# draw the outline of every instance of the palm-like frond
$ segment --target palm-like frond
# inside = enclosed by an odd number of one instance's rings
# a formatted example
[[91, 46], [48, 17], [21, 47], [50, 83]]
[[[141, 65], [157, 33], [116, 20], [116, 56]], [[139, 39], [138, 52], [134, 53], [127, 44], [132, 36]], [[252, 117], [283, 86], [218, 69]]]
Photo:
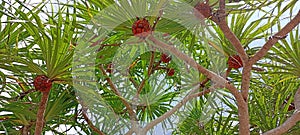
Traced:
[[261, 81], [254, 80], [254, 85], [250, 88], [254, 91], [250, 96], [251, 101], [250, 110], [252, 116], [250, 117], [253, 130], [253, 132], [259, 133], [260, 130], [267, 131], [276, 127], [282, 124], [287, 118], [286, 116], [292, 114], [293, 110], [289, 111], [289, 108], [294, 100], [294, 94], [298, 87], [299, 81], [296, 79], [282, 80], [284, 77], [284, 75], [276, 74], [271, 75], [261, 75]]
[[290, 32], [290, 33], [287, 39], [281, 40], [280, 42], [275, 45], [275, 47], [271, 49], [271, 51], [267, 57], [271, 61], [264, 64], [263, 63], [261, 64], [267, 67], [272, 67], [276, 69], [276, 70], [270, 72], [277, 73], [279, 73], [290, 74], [286, 77], [291, 78], [299, 78], [300, 76], [300, 68], [299, 70], [300, 64], [300, 55], [299, 32], [299, 28], [297, 28], [297, 30]]

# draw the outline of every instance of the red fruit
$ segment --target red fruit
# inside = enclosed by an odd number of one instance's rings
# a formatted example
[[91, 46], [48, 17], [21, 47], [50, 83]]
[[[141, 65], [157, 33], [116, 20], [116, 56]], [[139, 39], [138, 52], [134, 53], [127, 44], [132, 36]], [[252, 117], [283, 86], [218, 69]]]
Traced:
[[113, 69], [113, 64], [111, 63], [107, 65], [107, 67], [106, 72], [111, 73], [112, 73]]
[[171, 57], [171, 56], [163, 53], [161, 56], [160, 60], [165, 63], [166, 63], [170, 62], [172, 58]]
[[[288, 111], [291, 111], [295, 109], [295, 104], [292, 102], [291, 102], [288, 107]], [[283, 105], [288, 103], [288, 101], [290, 98], [290, 96], [288, 96], [284, 101]]]
[[295, 109], [295, 107], [294, 103], [291, 103], [288, 108], [288, 111], [291, 111]]
[[134, 35], [135, 36], [142, 37], [146, 37], [150, 34], [151, 30], [150, 23], [145, 18], [141, 19], [137, 18], [137, 22], [136, 20], [132, 26], [132, 31]]
[[198, 2], [194, 7], [194, 14], [197, 18], [201, 18], [200, 19], [204, 17], [204, 18], [208, 18], [211, 17], [212, 11], [211, 7], [209, 6], [208, 2]]
[[237, 69], [243, 67], [243, 64], [241, 58], [237, 55], [232, 55], [234, 56], [229, 56], [228, 60], [227, 64], [228, 62], [228, 68], [232, 68]]
[[169, 70], [168, 68], [167, 76], [173, 76], [175, 72], [176, 71], [172, 68], [170, 68]]
[[38, 75], [34, 80], [34, 85], [35, 89], [40, 91], [43, 92], [49, 92], [52, 86], [52, 82], [47, 76], [43, 75]]

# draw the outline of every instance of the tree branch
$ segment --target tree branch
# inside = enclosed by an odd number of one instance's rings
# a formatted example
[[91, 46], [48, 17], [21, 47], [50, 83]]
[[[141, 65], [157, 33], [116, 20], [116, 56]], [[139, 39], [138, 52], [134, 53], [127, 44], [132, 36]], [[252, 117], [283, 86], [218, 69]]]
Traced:
[[216, 74], [215, 73], [208, 70], [197, 63], [191, 58], [187, 55], [178, 50], [177, 48], [171, 45], [169, 45], [163, 42], [158, 40], [152, 35], [151, 35], [147, 38], [150, 40], [154, 43], [155, 47], [157, 47], [163, 50], [166, 50], [172, 53], [173, 54], [177, 57], [184, 61], [189, 65], [205, 75], [210, 79], [216, 83], [218, 83], [220, 85], [225, 86], [223, 85], [229, 82], [225, 79]]
[[300, 121], [300, 107], [299, 109], [300, 105], [300, 87], [299, 87], [294, 97], [295, 102], [296, 110], [293, 115], [289, 118], [280, 126], [269, 131], [268, 131], [262, 135], [270, 135], [281, 134], [285, 133], [291, 128], [295, 125], [296, 125], [297, 122]]
[[187, 55], [181, 52], [175, 47], [171, 45], [169, 45], [156, 39], [152, 36], [154, 35], [151, 35], [147, 38], [150, 40], [158, 47], [163, 50], [167, 50], [171, 52], [174, 55], [187, 63], [187, 64], [196, 69], [200, 72], [206, 76], [211, 80], [216, 83], [217, 86], [222, 88], [224, 87], [228, 89], [235, 98], [236, 99], [239, 111], [240, 127], [240, 134], [250, 134], [249, 127], [249, 120], [248, 107], [247, 103], [239, 92], [232, 84], [222, 77], [207, 69], [203, 67], [194, 61], [194, 59], [193, 59]]
[[[120, 99], [125, 106], [128, 111], [128, 112], [130, 116], [131, 120], [137, 120], [136, 115], [129, 103], [126, 101], [127, 100], [123, 98], [121, 94], [118, 90], [116, 86], [114, 84], [108, 76], [106, 79], [108, 82], [110, 86], [113, 91]], [[105, 70], [102, 65], [98, 67], [100, 68], [100, 69], [105, 76], [107, 76], [106, 72], [105, 71]]]
[[245, 101], [248, 102], [248, 98], [250, 85], [251, 73], [252, 65], [248, 62], [245, 64], [244, 65], [242, 73], [242, 78], [241, 89], [242, 95]]
[[[249, 86], [250, 85], [247, 85], [250, 82], [251, 70], [252, 65], [249, 65], [248, 62], [249, 61], [248, 56], [245, 51], [240, 41], [236, 36], [230, 29], [227, 24], [226, 20], [225, 1], [226, 0], [220, 0], [219, 2], [220, 8], [217, 12], [212, 18], [212, 19], [220, 28], [225, 36], [234, 47], [238, 54], [241, 58], [244, 66], [243, 74], [242, 89], [241, 88], [243, 98], [246, 102], [248, 98]], [[227, 69], [226, 74], [231, 71]], [[246, 82], [246, 85], [243, 84]]]
[[153, 35], [151, 35], [147, 38], [150, 40], [154, 43], [155, 47], [157, 47], [163, 50], [167, 50], [177, 57], [182, 60], [186, 63], [192, 67], [196, 69], [201, 73], [218, 85], [218, 87], [224, 88], [223, 87], [227, 88], [231, 92], [238, 102], [245, 102], [240, 94], [237, 89], [224, 78], [209, 70], [205, 68], [198, 64], [195, 60], [184, 53], [180, 51], [175, 47], [171, 45], [169, 45], [156, 39]]
[[42, 94], [42, 96], [39, 107], [37, 114], [37, 117], [35, 129], [35, 134], [33, 135], [42, 135], [42, 133], [45, 121], [44, 120], [44, 115], [46, 108], [48, 100], [48, 98], [50, 91], [46, 91], [48, 92], [41, 92]]
[[240, 41], [236, 36], [230, 29], [227, 24], [226, 19], [225, 4], [225, 0], [220, 0], [220, 8], [217, 12], [212, 18], [212, 19], [220, 28], [225, 36], [234, 47], [238, 53], [238, 54], [241, 58], [244, 66], [247, 61], [248, 61], [248, 57]]
[[154, 51], [151, 51], [151, 55], [150, 60], [148, 67], [148, 71], [147, 75], [142, 81], [137, 90], [136, 97], [134, 98], [138, 98], [140, 93], [141, 93], [142, 90], [146, 82], [152, 73], [154, 63], [155, 53]]
[[88, 117], [86, 113], [86, 109], [83, 109], [82, 111], [82, 115], [87, 123], [88, 123], [89, 126], [92, 130], [100, 135], [106, 135], [96, 127], [95, 127]]
[[251, 72], [252, 66], [259, 60], [267, 54], [268, 50], [270, 50], [273, 45], [281, 39], [277, 37], [283, 37], [287, 34], [295, 27], [300, 23], [300, 9], [298, 13], [283, 29], [282, 29], [266, 42], [263, 46], [249, 61], [249, 62], [244, 63], [244, 67], [242, 75], [242, 83], [241, 88], [242, 86], [242, 92], [243, 98], [247, 101], [250, 84]]
[[90, 128], [95, 132], [99, 134], [100, 135], [106, 135], [94, 125], [93, 124], [91, 120], [89, 118], [86, 113], [88, 108], [86, 106], [84, 102], [85, 101], [83, 101], [79, 98], [78, 100], [80, 104], [82, 107], [82, 115], [85, 120]]
[[281, 38], [277, 38], [279, 37], [283, 37], [285, 36], [300, 23], [300, 10], [299, 10], [296, 16], [285, 26], [278, 32], [268, 40], [258, 52], [251, 58], [249, 63], [252, 65], [254, 64], [263, 57], [264, 57], [274, 44], [278, 42]]
[[300, 87], [299, 87], [295, 94], [294, 99], [295, 108], [296, 110], [300, 110]]
[[[173, 114], [178, 110], [190, 100], [197, 97], [201, 96], [210, 92], [211, 92], [211, 89], [206, 89], [206, 90], [194, 94], [190, 94], [185, 97], [175, 106], [170, 110], [162, 115], [156, 119], [152, 121], [143, 128], [144, 133], [145, 132], [149, 130], [159, 123], [161, 122], [172, 115]], [[191, 89], [191, 93], [199, 89], [199, 86], [197, 87], [192, 90]]]
[[147, 38], [150, 40], [154, 43], [155, 47], [157, 47], [163, 50], [167, 50], [171, 52], [174, 55], [187, 63], [187, 64], [196, 69], [201, 73], [205, 75], [208, 78], [217, 84], [218, 87], [222, 88], [224, 87], [228, 89], [235, 98], [236, 99], [239, 110], [240, 128], [240, 133], [243, 134], [250, 134], [249, 127], [249, 122], [248, 105], [247, 103], [237, 89], [229, 82], [224, 78], [205, 68], [200, 65], [194, 61], [194, 59], [185, 54], [180, 51], [175, 47], [171, 45], [169, 45], [156, 39], [153, 35], [151, 35]]

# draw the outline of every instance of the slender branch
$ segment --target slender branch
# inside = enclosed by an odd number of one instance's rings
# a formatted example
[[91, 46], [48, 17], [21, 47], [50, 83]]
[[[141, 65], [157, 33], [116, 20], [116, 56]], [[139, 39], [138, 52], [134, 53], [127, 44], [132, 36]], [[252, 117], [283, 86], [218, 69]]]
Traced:
[[[138, 100], [139, 95], [143, 88], [146, 82], [150, 76], [153, 72], [152, 72], [154, 64], [155, 52], [153, 51], [151, 51], [151, 55], [150, 60], [148, 67], [148, 69], [147, 76], [143, 79], [138, 88], [135, 96], [133, 99], [134, 102], [137, 103], [136, 101]], [[141, 130], [139, 126], [138, 128], [138, 122], [136, 121], [130, 121], [134, 124], [132, 124], [132, 128], [129, 130], [136, 133], [136, 134], [140, 134]], [[130, 134], [128, 133], [130, 132], [126, 133], [126, 134]]]
[[147, 38], [150, 40], [154, 43], [155, 47], [157, 47], [163, 50], [167, 50], [177, 57], [182, 60], [186, 63], [192, 67], [196, 69], [201, 73], [214, 82], [218, 84], [219, 87], [225, 87], [230, 90], [233, 95], [235, 96], [238, 101], [240, 100], [244, 101], [241, 95], [239, 94], [237, 89], [224, 78], [209, 70], [205, 68], [198, 64], [195, 60], [184, 53], [180, 51], [175, 47], [171, 45], [169, 45], [156, 39], [153, 35], [151, 35]]
[[24, 125], [21, 129], [21, 131], [22, 135], [30, 135], [30, 128], [32, 125], [32, 123], [28, 124], [30, 125]]
[[136, 98], [137, 98], [142, 90], [146, 82], [150, 76], [152, 72], [154, 63], [155, 52], [153, 51], [151, 51], [151, 55], [150, 60], [148, 67], [148, 70], [147, 77], [144, 78], [139, 86], [137, 91], [135, 99]]
[[151, 74], [153, 69], [155, 56], [155, 52], [153, 51], [151, 51], [151, 56], [148, 68], [148, 78]]
[[82, 111], [82, 115], [87, 123], [88, 123], [89, 126], [92, 130], [100, 135], [106, 135], [96, 127], [95, 127], [88, 117], [86, 113], [86, 109], [85, 109], [83, 110]]
[[263, 46], [249, 61], [244, 64], [244, 67], [242, 75], [242, 86], [241, 84], [243, 98], [247, 101], [250, 84], [251, 72], [252, 66], [259, 60], [267, 54], [268, 50], [270, 50], [273, 45], [281, 39], [281, 38], [278, 37], [285, 37], [286, 33], [287, 34], [295, 27], [300, 23], [300, 9], [298, 13], [283, 29], [282, 29], [266, 42]]
[[150, 40], [154, 43], [155, 47], [157, 47], [161, 49], [162, 50], [166, 50], [170, 52], [174, 55], [187, 63], [187, 64], [196, 69], [200, 72], [202, 73], [210, 79], [215, 82], [219, 84], [224, 86], [224, 84], [228, 83], [228, 81], [218, 75], [213, 72], [210, 71], [200, 65], [193, 59], [184, 53], [183, 53], [180, 51], [175, 47], [171, 45], [169, 45], [163, 42], [158, 40], [152, 35], [151, 35], [147, 38]]
[[[225, 1], [226, 0], [220, 0], [220, 8], [215, 15], [215, 16], [212, 17], [212, 19], [220, 28], [225, 36], [230, 42], [238, 53], [242, 60], [244, 67], [246, 66], [244, 65], [249, 65], [243, 71], [243, 82], [250, 82], [251, 70], [252, 65], [247, 64], [249, 59], [248, 60], [248, 56], [245, 51], [240, 41], [236, 36], [230, 29], [227, 24], [226, 20]], [[244, 83], [242, 83], [242, 95], [245, 101], [247, 101], [248, 97], [249, 87], [248, 85], [244, 85]], [[228, 72], [225, 74], [228, 74], [229, 70], [225, 71]], [[248, 84], [250, 83], [245, 83]]]
[[298, 110], [289, 118], [280, 126], [265, 133], [262, 135], [275, 135], [282, 134], [286, 132], [295, 125], [296, 125], [296, 124], [300, 119], [300, 111]]
[[238, 53], [242, 60], [244, 66], [247, 61], [248, 61], [248, 57], [240, 41], [236, 36], [230, 29], [227, 24], [226, 19], [225, 4], [225, 0], [220, 0], [220, 8], [217, 12], [212, 18], [212, 19], [220, 28], [225, 36], [234, 47]]
[[82, 107], [82, 115], [85, 120], [89, 126], [92, 130], [100, 135], [106, 135], [94, 125], [93, 124], [89, 118], [88, 117], [86, 113], [87, 109], [88, 109], [86, 105], [82, 99], [81, 101], [80, 97], [78, 100], [80, 104]]
[[178, 50], [177, 48], [171, 45], [169, 45], [156, 39], [153, 35], [151, 35], [147, 38], [150, 40], [158, 47], [163, 50], [167, 50], [171, 52], [174, 55], [187, 63], [187, 64], [196, 69], [218, 85], [218, 87], [222, 88], [224, 87], [228, 89], [235, 98], [237, 102], [237, 104], [239, 108], [240, 130], [240, 134], [250, 134], [249, 128], [249, 124], [248, 105], [247, 103], [237, 89], [228, 81], [224, 78], [209, 70], [203, 67], [197, 63], [192, 58]]
[[[157, 119], [153, 120], [157, 122], [155, 122], [151, 124], [152, 123], [147, 124], [147, 126], [140, 131], [141, 133], [146, 134], [148, 130], [152, 128], [163, 120], [169, 117], [170, 117], [170, 115], [174, 114], [180, 107], [190, 100], [196, 97], [198, 97], [208, 93], [212, 90], [208, 89], [204, 90], [204, 91], [193, 94], [189, 94], [185, 97], [188, 98], [190, 98], [183, 104], [182, 105], [183, 101], [179, 102], [177, 105], [177, 109], [175, 108], [176, 106], [172, 108], [172, 109], [167, 112], [168, 114], [165, 113], [163, 117], [162, 115], [160, 119]], [[200, 88], [204, 88], [206, 83], [210, 80], [208, 79], [206, 79], [202, 81], [197, 87], [190, 91], [192, 92], [189, 93], [193, 93]], [[130, 135], [134, 133], [134, 131], [135, 130], [131, 129], [126, 133], [126, 135]], [[187, 97], [188, 96], [190, 97]]]
[[205, 87], [206, 83], [210, 80], [207, 78], [205, 78], [200, 84], [201, 87]]
[[[113, 91], [121, 100], [122, 102], [125, 106], [128, 111], [129, 115], [130, 115], [131, 119], [136, 120], [137, 120], [136, 115], [129, 103], [126, 101], [127, 100], [123, 98], [121, 94], [118, 90], [117, 88], [109, 77], [106, 78], [106, 79]], [[98, 67], [100, 68], [100, 69], [104, 75], [105, 76], [107, 76], [106, 72], [102, 65]]]
[[137, 82], [131, 77], [129, 77], [129, 81], [133, 84], [136, 89], [138, 89], [139, 86]]
[[27, 95], [31, 93], [36, 91], [36, 89], [30, 89], [26, 91], [21, 93], [16, 97], [15, 96], [15, 100], [22, 99]]
[[299, 111], [300, 103], [300, 87], [299, 87], [296, 93], [294, 98], [295, 100], [296, 111], [294, 113], [291, 117], [286, 120], [283, 124], [278, 127], [266, 132], [266, 133], [262, 134], [265, 135], [274, 135], [286, 133], [287, 131], [295, 125], [296, 125], [297, 122], [300, 121], [300, 109]]
[[249, 113], [248, 106], [248, 102], [244, 101], [243, 102], [239, 101], [237, 101], [238, 110], [239, 126], [239, 134], [242, 135], [250, 135], [250, 122]]
[[[133, 67], [134, 67], [141, 58], [139, 58], [133, 62], [129, 67], [128, 70], [129, 75], [131, 70]], [[130, 76], [129, 79], [136, 89], [140, 88], [139, 87], [138, 83]]]
[[158, 22], [160, 19], [163, 13], [163, 12], [162, 8], [160, 11], [159, 9], [159, 14], [154, 23], [152, 29], [152, 31], [154, 31]]
[[243, 65], [245, 65], [245, 64], [248, 60], [248, 56], [244, 50], [244, 49], [240, 41], [236, 36], [230, 29], [227, 24], [225, 20], [224, 21], [220, 21], [222, 22], [217, 23], [224, 34], [225, 36], [234, 47], [238, 53], [238, 54], [241, 58], [243, 62]]
[[46, 91], [48, 92], [42, 92], [42, 96], [39, 107], [37, 114], [37, 117], [35, 129], [35, 134], [33, 135], [42, 135], [42, 133], [45, 121], [44, 120], [44, 115], [46, 108], [47, 104], [50, 91]]
[[[190, 100], [197, 97], [204, 95], [212, 91], [210, 90], [212, 89], [207, 89], [205, 90], [194, 94], [190, 94], [185, 97], [176, 105], [170, 110], [162, 115], [156, 119], [152, 121], [148, 124], [147, 125], [143, 130], [145, 132], [149, 130], [159, 123], [161, 122], [172, 115], [173, 114], [178, 110]], [[190, 92], [192, 93], [194, 91], [199, 89], [200, 88], [199, 86], [197, 87]]]
[[[132, 107], [126, 100], [127, 99], [124, 99], [119, 91], [115, 85], [109, 77], [106, 78], [106, 79], [110, 86], [113, 92], [119, 97], [121, 101], [125, 106], [128, 111], [130, 117], [130, 121], [132, 126], [131, 130], [132, 128], [135, 132], [138, 131], [138, 125], [137, 127], [138, 123], [138, 119], [135, 112], [134, 111], [133, 107], [136, 107], [134, 106]], [[105, 75], [103, 76], [107, 76], [106, 72], [103, 66], [101, 64], [99, 67], [102, 72]]]
[[300, 10], [299, 10], [296, 16], [285, 26], [278, 32], [266, 42], [263, 46], [250, 60], [250, 64], [252, 65], [254, 64], [263, 57], [267, 54], [268, 50], [270, 50], [273, 45], [278, 42], [281, 38], [277, 38], [280, 37], [284, 37], [298, 25], [299, 25], [300, 21]]

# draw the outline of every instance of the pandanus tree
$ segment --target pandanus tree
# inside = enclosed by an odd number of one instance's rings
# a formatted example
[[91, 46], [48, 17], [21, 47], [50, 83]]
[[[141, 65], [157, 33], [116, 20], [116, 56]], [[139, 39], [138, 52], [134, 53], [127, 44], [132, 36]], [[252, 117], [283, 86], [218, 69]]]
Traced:
[[107, 0], [99, 0], [61, 2], [57, 1], [34, 3], [23, 1], [5, 1], [1, 2], [0, 53], [1, 99], [0, 130], [7, 134], [41, 134], [45, 133], [58, 134], [244, 134], [299, 134], [300, 106], [299, 72], [300, 62], [300, 53], [299, 32], [300, 14], [297, 0], [285, 1], [264, 1], [248, 0], [242, 1], [208, 0], [204, 1], [198, 0], [189, 1], [179, 0], [123, 0], [119, 1]]
[[[71, 70], [70, 70], [73, 53], [72, 45], [76, 40], [77, 30], [79, 26], [76, 20], [75, 10], [66, 9], [66, 5], [52, 12], [51, 7], [55, 4], [47, 3], [42, 3], [34, 4], [18, 1], [13, 2], [9, 1], [2, 1], [1, 4], [1, 34], [1, 71], [2, 77], [1, 84], [2, 88], [1, 95], [1, 102], [2, 122], [2, 126], [1, 130], [8, 134], [42, 134], [42, 130], [55, 131], [62, 124], [74, 123], [79, 112], [74, 92], [71, 88]], [[73, 127], [77, 125], [70, 124]]]

